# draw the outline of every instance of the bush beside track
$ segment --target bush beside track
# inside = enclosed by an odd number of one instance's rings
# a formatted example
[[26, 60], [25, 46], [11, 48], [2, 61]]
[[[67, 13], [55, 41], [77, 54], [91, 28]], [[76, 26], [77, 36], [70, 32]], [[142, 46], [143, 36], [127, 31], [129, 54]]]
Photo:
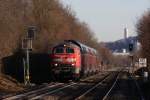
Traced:
[[[41, 83], [50, 82], [51, 80], [50, 69], [49, 60], [50, 60], [47, 54], [30, 54], [30, 79], [31, 83], [35, 83], [39, 84]], [[18, 53], [11, 56], [7, 57], [6, 56], [3, 60], [4, 65], [3, 66], [3, 73], [9, 75], [17, 80], [22, 83], [24, 82], [24, 76], [23, 59], [24, 55], [22, 53]]]

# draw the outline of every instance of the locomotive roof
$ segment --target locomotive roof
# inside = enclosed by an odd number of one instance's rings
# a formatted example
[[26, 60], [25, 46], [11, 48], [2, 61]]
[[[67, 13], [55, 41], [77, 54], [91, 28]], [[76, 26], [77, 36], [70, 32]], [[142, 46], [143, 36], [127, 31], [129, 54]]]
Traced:
[[66, 42], [59, 44], [54, 47], [54, 48], [59, 47], [64, 47], [65, 45], [68, 46], [73, 47], [74, 46], [79, 47], [76, 45], [71, 43], [67, 43]]
[[82, 53], [83, 52], [91, 52], [95, 54], [98, 52], [93, 48], [87, 46], [77, 41], [73, 40], [65, 40], [66, 43], [72, 43], [80, 47]]

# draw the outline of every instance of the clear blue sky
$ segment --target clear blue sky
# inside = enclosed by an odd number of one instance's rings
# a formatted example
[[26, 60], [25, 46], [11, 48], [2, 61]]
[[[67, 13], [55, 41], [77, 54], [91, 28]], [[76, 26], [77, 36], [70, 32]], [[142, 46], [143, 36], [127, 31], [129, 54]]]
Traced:
[[69, 5], [76, 14], [76, 17], [80, 19], [80, 21], [83, 21], [87, 23], [90, 27], [93, 32], [94, 30], [95, 35], [98, 39], [100, 41], [114, 41], [123, 38], [123, 31], [124, 27], [127, 27], [129, 31], [130, 35], [136, 35], [136, 32], [135, 25], [137, 22], [137, 21], [142, 15], [145, 11], [147, 11], [150, 6], [150, 0], [61, 0], [61, 2], [65, 5]]

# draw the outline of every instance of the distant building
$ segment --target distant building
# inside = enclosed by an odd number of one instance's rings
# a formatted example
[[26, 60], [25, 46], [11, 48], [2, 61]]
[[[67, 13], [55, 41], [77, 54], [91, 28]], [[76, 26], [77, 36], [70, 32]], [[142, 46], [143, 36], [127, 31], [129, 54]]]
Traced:
[[126, 53], [128, 51], [125, 49], [123, 49], [123, 53]]
[[127, 49], [122, 49], [122, 52], [113, 52], [113, 55], [116, 56], [128, 56], [130, 53], [125, 50]]
[[128, 55], [130, 51], [129, 50], [129, 44], [132, 44], [133, 46], [133, 51], [132, 52], [138, 51], [141, 47], [140, 43], [138, 41], [138, 37], [136, 36], [129, 36], [129, 32], [127, 28], [125, 27], [123, 31], [123, 38], [119, 40], [113, 42], [109, 42], [105, 43], [105, 46], [110, 49], [113, 53], [115, 55]]

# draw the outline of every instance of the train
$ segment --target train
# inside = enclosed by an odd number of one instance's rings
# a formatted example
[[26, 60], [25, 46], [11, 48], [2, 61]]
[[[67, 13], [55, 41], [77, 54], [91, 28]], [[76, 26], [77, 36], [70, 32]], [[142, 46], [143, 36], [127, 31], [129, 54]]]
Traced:
[[50, 62], [51, 68], [51, 72], [53, 76], [55, 79], [62, 78], [67, 78], [75, 80], [79, 80], [80, 78], [88, 76], [96, 73], [100, 71], [100, 64], [98, 52], [95, 49], [85, 45], [77, 41], [73, 40], [65, 40], [65, 41], [56, 45], [52, 48], [50, 56], [51, 60]]

